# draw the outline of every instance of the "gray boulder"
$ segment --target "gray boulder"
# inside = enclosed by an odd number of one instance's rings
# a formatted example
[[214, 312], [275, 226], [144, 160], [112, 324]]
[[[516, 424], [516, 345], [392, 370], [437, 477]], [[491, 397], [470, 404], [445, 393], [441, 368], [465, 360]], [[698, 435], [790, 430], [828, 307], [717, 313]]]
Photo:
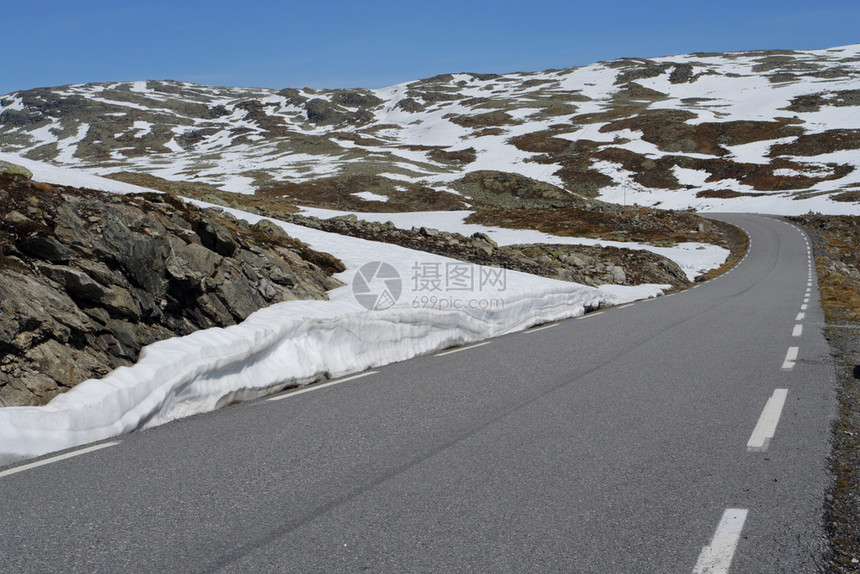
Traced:
[[21, 177], [25, 179], [32, 179], [33, 173], [28, 169], [22, 166], [4, 161], [0, 161], [0, 175], [14, 176]]

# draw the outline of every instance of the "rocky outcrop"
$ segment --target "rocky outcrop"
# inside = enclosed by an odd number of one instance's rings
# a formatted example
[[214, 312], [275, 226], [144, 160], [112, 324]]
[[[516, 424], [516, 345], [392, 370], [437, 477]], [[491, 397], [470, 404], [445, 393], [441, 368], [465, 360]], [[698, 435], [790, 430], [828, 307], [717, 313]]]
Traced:
[[288, 215], [291, 222], [326, 231], [388, 243], [445, 256], [481, 265], [501, 267], [551, 278], [575, 282], [592, 286], [604, 284], [634, 285], [645, 283], [669, 284], [677, 288], [690, 285], [685, 273], [672, 261], [651, 252], [598, 246], [554, 245], [545, 244], [500, 246], [486, 234], [476, 233], [469, 237], [426, 227], [414, 228], [410, 230], [399, 229], [390, 223], [379, 223], [360, 220], [354, 214], [330, 219], [321, 219], [299, 215]]
[[694, 78], [694, 69], [692, 65], [688, 63], [681, 63], [674, 66], [668, 80], [673, 84], [686, 83], [692, 81]]
[[555, 207], [575, 205], [586, 203], [585, 199], [579, 195], [568, 192], [554, 185], [533, 179], [519, 174], [489, 170], [469, 172], [462, 178], [451, 183], [451, 187], [470, 199], [473, 204], [485, 207], [497, 207], [513, 209], [527, 207]]
[[335, 104], [350, 108], [373, 108], [381, 105], [385, 102], [376, 96], [371, 92], [367, 90], [338, 90], [332, 96], [331, 101]]
[[309, 100], [305, 105], [307, 120], [315, 124], [322, 126], [339, 124], [344, 123], [366, 123], [373, 120], [373, 114], [363, 107], [353, 111], [345, 111], [339, 106], [333, 104], [324, 99], [317, 98]]
[[326, 291], [341, 284], [330, 275], [345, 268], [331, 255], [314, 252], [267, 220], [252, 226], [211, 209], [201, 210], [167, 194], [126, 196], [34, 183], [22, 176], [0, 175], [0, 406], [41, 404], [88, 378], [99, 377], [117, 367], [134, 363], [142, 347], [156, 341], [210, 327], [224, 327], [241, 321], [256, 310], [278, 302], [300, 299], [326, 299]]

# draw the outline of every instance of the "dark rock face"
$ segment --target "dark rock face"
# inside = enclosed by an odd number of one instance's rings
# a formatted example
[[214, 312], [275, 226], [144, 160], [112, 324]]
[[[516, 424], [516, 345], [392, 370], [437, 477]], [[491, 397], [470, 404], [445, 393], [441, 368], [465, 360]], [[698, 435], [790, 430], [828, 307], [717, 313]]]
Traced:
[[583, 197], [568, 192], [553, 185], [514, 173], [484, 170], [467, 173], [463, 178], [452, 183], [452, 187], [471, 200], [476, 205], [511, 208], [533, 207], [537, 206], [544, 207], [581, 204], [586, 201]]
[[348, 121], [348, 115], [342, 112], [338, 112], [333, 106], [326, 101], [321, 99], [311, 99], [305, 106], [308, 120], [320, 125], [330, 125]]
[[332, 102], [345, 107], [360, 108], [375, 107], [383, 104], [383, 100], [366, 91], [348, 90], [339, 91], [332, 96]]
[[277, 92], [277, 94], [286, 98], [288, 104], [297, 106], [301, 106], [308, 101], [307, 97], [302, 96], [299, 90], [292, 88], [286, 88]]
[[[360, 107], [354, 111], [344, 111], [340, 106], [334, 105], [325, 100], [316, 98], [308, 101], [305, 105], [306, 114], [309, 121], [318, 125], [333, 125], [343, 123], [360, 124], [369, 122], [373, 120], [373, 114], [364, 107]], [[350, 105], [355, 104], [360, 94], [355, 97], [348, 96], [340, 99], [345, 99]]]
[[791, 104], [784, 109], [795, 112], [817, 112], [823, 107], [831, 106], [837, 107], [860, 106], [860, 90], [844, 90], [832, 92], [823, 92], [811, 94], [804, 94], [796, 96], [791, 100]]
[[674, 84], [690, 82], [694, 76], [694, 69], [692, 65], [687, 63], [676, 64], [670, 74], [669, 81]]
[[235, 107], [246, 111], [246, 119], [254, 122], [271, 137], [284, 137], [290, 132], [283, 119], [275, 115], [271, 115], [267, 112], [267, 108], [263, 103], [258, 100], [250, 100], [238, 103]]
[[280, 228], [266, 221], [251, 226], [211, 210], [199, 210], [170, 195], [114, 196], [98, 192], [34, 183], [21, 176], [0, 175], [0, 189], [5, 198], [0, 207], [0, 406], [39, 405], [88, 378], [99, 377], [120, 366], [133, 364], [143, 346], [168, 337], [188, 334], [198, 329], [235, 324], [260, 308], [277, 302], [300, 299], [326, 299], [326, 291], [341, 284], [329, 275], [344, 269], [340, 262], [328, 254], [317, 253], [287, 236]]
[[427, 107], [421, 104], [413, 98], [407, 97], [399, 101], [395, 106], [395, 108], [401, 109], [406, 112], [411, 113], [417, 113], [423, 111]]
[[772, 147], [769, 155], [773, 157], [784, 155], [815, 156], [845, 150], [855, 150], [860, 149], [860, 130], [852, 129], [840, 129], [836, 130], [828, 130], [821, 133], [804, 135], [799, 137], [793, 142], [785, 144], [777, 144]]
[[476, 233], [469, 237], [425, 227], [408, 230], [396, 228], [392, 223], [377, 223], [360, 220], [354, 215], [324, 219], [290, 214], [287, 218], [294, 223], [330, 232], [398, 245], [412, 249], [429, 252], [480, 265], [500, 267], [547, 277], [594, 286], [602, 284], [616, 284], [633, 285], [645, 283], [670, 284], [676, 288], [687, 287], [690, 283], [684, 272], [673, 261], [651, 252], [600, 246], [550, 245], [545, 244], [500, 246], [486, 234]]
[[628, 68], [618, 74], [615, 83], [617, 85], [625, 84], [632, 81], [656, 77], [662, 75], [672, 65], [665, 63], [659, 64], [649, 60], [619, 60], [611, 64]]

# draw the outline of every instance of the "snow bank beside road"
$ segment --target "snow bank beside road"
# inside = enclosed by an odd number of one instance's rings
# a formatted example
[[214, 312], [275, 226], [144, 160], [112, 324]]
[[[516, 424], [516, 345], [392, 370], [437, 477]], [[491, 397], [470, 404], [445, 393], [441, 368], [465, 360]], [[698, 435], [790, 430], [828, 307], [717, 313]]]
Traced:
[[[107, 438], [188, 415], [212, 410], [234, 400], [258, 396], [290, 384], [310, 381], [322, 375], [336, 377], [456, 345], [465, 344], [521, 330], [540, 323], [577, 316], [601, 304], [616, 304], [659, 295], [667, 286], [608, 287], [599, 289], [510, 271], [480, 267], [427, 253], [277, 222], [287, 232], [316, 248], [341, 258], [348, 270], [337, 276], [347, 285], [329, 293], [331, 301], [297, 301], [277, 304], [254, 313], [241, 324], [224, 329], [214, 328], [146, 346], [135, 366], [119, 368], [103, 378], [86, 381], [42, 407], [0, 407], [0, 465]], [[360, 268], [371, 262], [387, 263], [395, 271], [400, 288], [391, 292], [392, 307], [369, 312], [357, 301], [353, 291]], [[67, 170], [51, 172], [53, 183], [112, 190], [112, 181]], [[41, 164], [10, 159], [14, 163], [24, 164], [42, 180]], [[385, 281], [367, 281], [370, 291], [393, 288]], [[233, 215], [255, 222], [259, 216], [232, 210]]]
[[543, 283], [505, 293], [500, 308], [451, 310], [421, 309], [400, 305], [381, 311], [366, 311], [357, 304], [344, 301], [303, 301], [282, 303], [256, 312], [241, 324], [224, 329], [207, 329], [184, 337], [165, 340], [146, 347], [136, 365], [117, 369], [103, 379], [86, 381], [42, 407], [8, 407], [0, 410], [0, 464], [96, 441], [192, 414], [209, 411], [234, 400], [264, 394], [292, 382], [305, 382], [324, 374], [335, 377], [394, 362], [455, 345], [466, 344], [520, 330], [535, 324], [579, 315], [602, 302], [615, 303], [661, 294], [661, 286], [639, 286], [604, 294], [600, 290], [546, 279]]

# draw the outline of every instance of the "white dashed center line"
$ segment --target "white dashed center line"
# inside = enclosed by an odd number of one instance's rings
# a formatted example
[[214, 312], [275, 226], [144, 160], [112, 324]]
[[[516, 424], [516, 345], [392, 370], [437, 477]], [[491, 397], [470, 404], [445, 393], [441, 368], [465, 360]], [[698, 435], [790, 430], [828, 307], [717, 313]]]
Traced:
[[797, 360], [799, 348], [797, 347], [789, 347], [786, 357], [782, 366], [782, 370], [783, 369], [789, 370], [794, 368], [795, 362]]
[[748, 513], [747, 509], [731, 509], [726, 509], [718, 525], [710, 544], [702, 549], [696, 565], [692, 574], [727, 574], [732, 560]]
[[768, 400], [760, 416], [757, 424], [747, 444], [747, 450], [750, 452], [763, 452], [767, 450], [770, 441], [773, 437], [780, 418], [787, 394], [787, 389], [776, 389], [773, 394]]
[[803, 312], [799, 312], [795, 320], [797, 321], [801, 321], [805, 319], [805, 313]]
[[803, 329], [803, 325], [801, 324], [796, 324], [794, 327], [792, 334], [793, 337], [800, 337], [802, 334]]

